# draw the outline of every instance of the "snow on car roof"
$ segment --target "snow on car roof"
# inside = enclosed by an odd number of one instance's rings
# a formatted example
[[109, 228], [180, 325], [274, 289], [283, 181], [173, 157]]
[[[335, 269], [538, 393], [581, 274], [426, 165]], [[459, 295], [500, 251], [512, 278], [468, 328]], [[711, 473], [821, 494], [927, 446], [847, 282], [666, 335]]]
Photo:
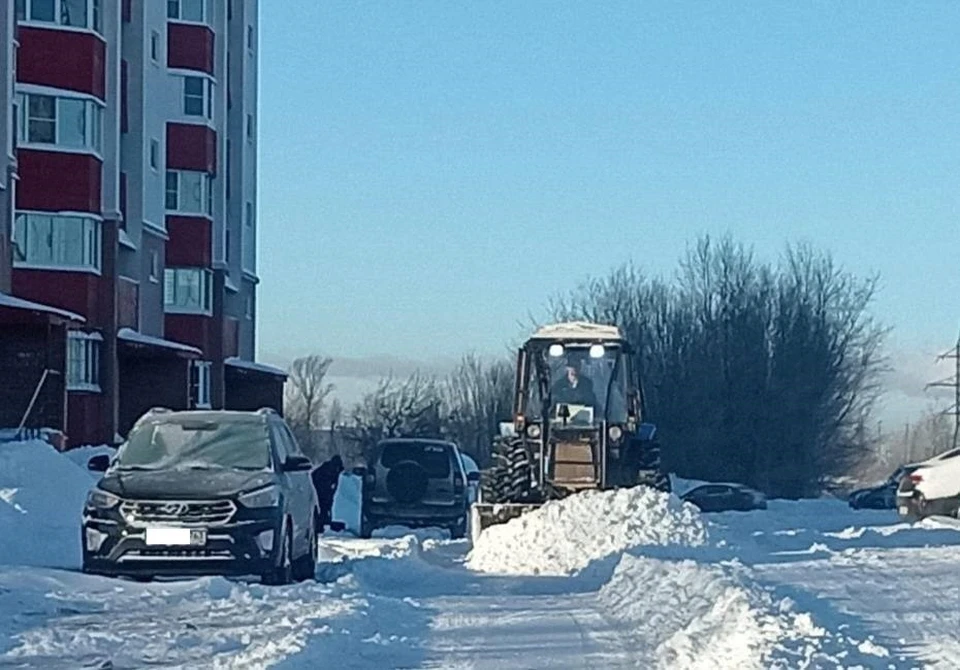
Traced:
[[543, 326], [537, 330], [531, 339], [572, 340], [623, 340], [623, 335], [617, 326], [600, 324], [584, 321], [570, 321]]

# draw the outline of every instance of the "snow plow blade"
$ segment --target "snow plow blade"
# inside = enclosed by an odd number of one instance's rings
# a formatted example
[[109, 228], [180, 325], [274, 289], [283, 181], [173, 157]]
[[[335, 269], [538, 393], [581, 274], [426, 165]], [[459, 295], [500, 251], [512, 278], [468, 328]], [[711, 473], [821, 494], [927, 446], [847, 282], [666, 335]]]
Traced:
[[491, 526], [505, 523], [525, 513], [539, 508], [543, 504], [499, 503], [476, 503], [471, 506], [470, 523], [470, 535], [472, 544], [476, 542], [483, 530]]

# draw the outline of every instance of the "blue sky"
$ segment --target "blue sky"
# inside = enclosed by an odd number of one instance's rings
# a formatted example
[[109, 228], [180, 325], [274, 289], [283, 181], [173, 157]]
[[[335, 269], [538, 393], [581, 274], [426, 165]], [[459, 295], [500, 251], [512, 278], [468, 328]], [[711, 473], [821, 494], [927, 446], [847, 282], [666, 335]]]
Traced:
[[960, 3], [820, 2], [380, 2], [286, 0], [261, 12], [260, 259], [259, 350], [263, 356], [285, 357], [313, 351], [350, 358], [385, 354], [420, 359], [457, 355], [466, 350], [497, 353], [523, 332], [520, 323], [553, 295], [629, 259], [655, 273], [671, 273], [687, 244], [703, 233], [731, 233], [763, 257], [774, 259], [788, 241], [810, 241], [859, 275], [879, 271], [884, 279], [874, 311], [896, 329], [894, 346], [916, 361], [948, 347], [960, 323], [960, 54], [957, 43]]

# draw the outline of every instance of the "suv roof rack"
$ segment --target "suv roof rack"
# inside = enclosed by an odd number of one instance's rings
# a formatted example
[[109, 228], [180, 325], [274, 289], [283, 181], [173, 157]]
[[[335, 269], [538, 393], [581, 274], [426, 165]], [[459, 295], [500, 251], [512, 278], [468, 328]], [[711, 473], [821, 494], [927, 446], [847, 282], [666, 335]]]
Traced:
[[257, 414], [264, 415], [274, 415], [279, 416], [278, 412], [274, 408], [270, 407], [262, 407], [256, 411]]

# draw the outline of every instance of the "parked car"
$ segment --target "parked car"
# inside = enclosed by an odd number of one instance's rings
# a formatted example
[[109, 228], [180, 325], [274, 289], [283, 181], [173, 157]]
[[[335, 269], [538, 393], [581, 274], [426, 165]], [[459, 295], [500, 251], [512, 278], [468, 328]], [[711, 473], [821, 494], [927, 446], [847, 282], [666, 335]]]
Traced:
[[922, 462], [910, 473], [902, 478], [897, 489], [897, 505], [898, 515], [905, 520], [913, 521], [932, 516], [943, 516], [960, 518], [960, 449], [954, 449]]
[[848, 505], [854, 509], [894, 509], [896, 505], [897, 489], [902, 478], [915, 470], [919, 466], [915, 464], [909, 464], [898, 467], [884, 482], [874, 486], [862, 488], [854, 491], [848, 497]]
[[448, 441], [414, 438], [394, 438], [381, 441], [367, 466], [355, 469], [355, 473], [363, 477], [361, 511], [361, 536], [367, 538], [380, 526], [399, 525], [410, 527], [441, 527], [447, 529], [453, 538], [465, 538], [469, 511], [469, 485], [479, 480], [479, 472], [466, 472], [457, 444]]
[[301, 451], [287, 424], [275, 411], [267, 409], [254, 412], [152, 410], [139, 420], [112, 460], [106, 454], [89, 459], [88, 468], [104, 474], [87, 498], [82, 519], [82, 571], [147, 580], [155, 576], [222, 575], [259, 575], [266, 584], [282, 584], [312, 578], [316, 571], [319, 510], [310, 475], [312, 463]]
[[698, 486], [686, 492], [680, 496], [682, 500], [692, 503], [704, 512], [748, 511], [767, 508], [766, 496], [762, 493], [741, 484], [733, 483], [712, 483]]

